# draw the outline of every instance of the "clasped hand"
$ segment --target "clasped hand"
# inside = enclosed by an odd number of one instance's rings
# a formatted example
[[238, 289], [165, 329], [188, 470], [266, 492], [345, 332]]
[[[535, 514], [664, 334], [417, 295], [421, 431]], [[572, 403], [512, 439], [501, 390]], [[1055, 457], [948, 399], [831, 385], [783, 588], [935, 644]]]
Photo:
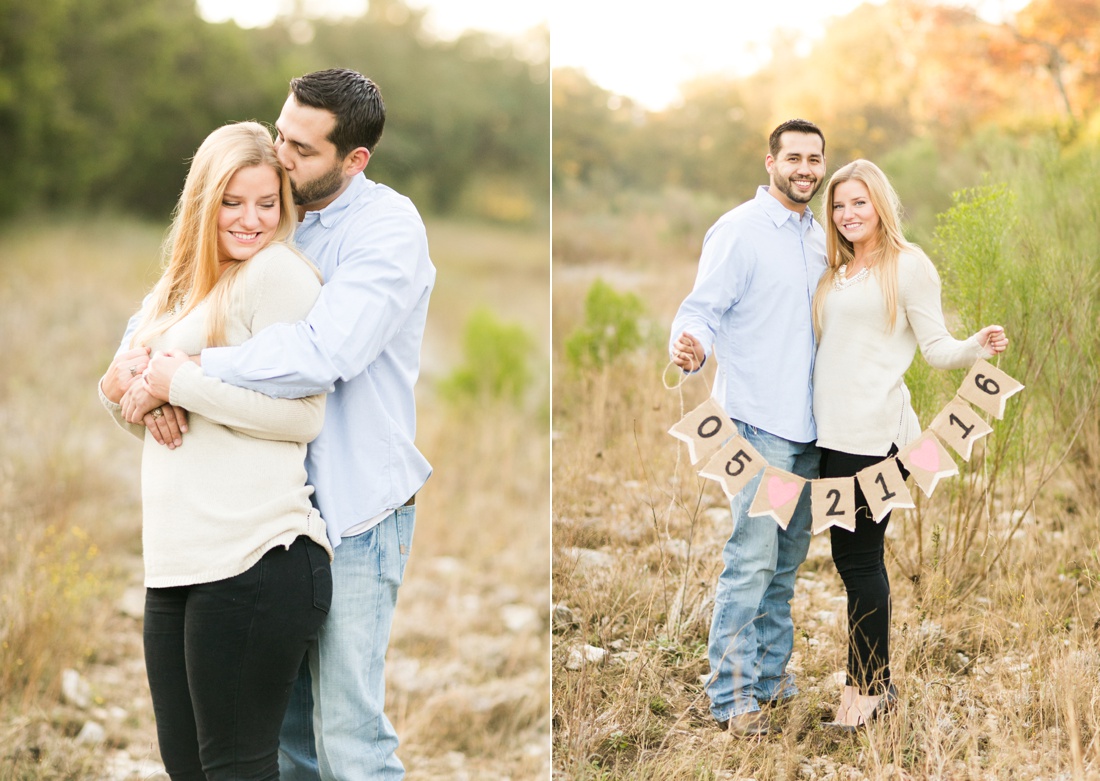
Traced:
[[120, 402], [123, 416], [129, 423], [145, 425], [157, 442], [173, 449], [182, 445], [182, 434], [187, 432], [187, 412], [168, 403], [172, 379], [179, 366], [190, 359], [187, 354], [179, 350], [169, 350], [156, 353], [149, 359], [142, 372], [126, 389]]

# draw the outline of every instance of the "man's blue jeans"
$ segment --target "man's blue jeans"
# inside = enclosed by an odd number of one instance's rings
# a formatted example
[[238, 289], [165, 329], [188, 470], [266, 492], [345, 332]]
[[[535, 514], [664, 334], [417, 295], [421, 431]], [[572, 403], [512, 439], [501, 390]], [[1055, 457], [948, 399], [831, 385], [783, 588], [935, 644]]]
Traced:
[[280, 736], [280, 778], [284, 781], [398, 781], [404, 778], [404, 769], [396, 754], [398, 740], [395, 730], [383, 712], [385, 697], [384, 662], [399, 588], [411, 547], [415, 518], [415, 506], [403, 506], [365, 533], [341, 540], [332, 563], [333, 588], [332, 607], [294, 687]]
[[[811, 536], [810, 491], [805, 487], [788, 528], [783, 531], [771, 516], [750, 517], [746, 515], [762, 479], [759, 474], [731, 502], [733, 531], [723, 550], [724, 568], [718, 581], [708, 651], [711, 672], [706, 687], [714, 717], [721, 721], [759, 709], [761, 701], [786, 699], [798, 693], [792, 676], [785, 671], [794, 645], [790, 606], [797, 569], [805, 559]], [[810, 480], [819, 477], [820, 453], [815, 443], [794, 443], [734, 420], [737, 429], [771, 465]]]

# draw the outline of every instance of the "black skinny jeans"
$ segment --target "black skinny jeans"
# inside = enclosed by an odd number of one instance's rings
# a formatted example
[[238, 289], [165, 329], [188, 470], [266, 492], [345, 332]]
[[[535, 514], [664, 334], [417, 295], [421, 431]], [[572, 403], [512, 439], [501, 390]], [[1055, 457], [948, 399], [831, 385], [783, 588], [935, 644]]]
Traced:
[[[889, 640], [891, 613], [890, 585], [884, 560], [884, 536], [891, 517], [889, 512], [878, 524], [873, 519], [864, 494], [856, 481], [856, 528], [854, 532], [834, 526], [830, 528], [832, 558], [846, 588], [849, 644], [847, 668], [847, 685], [856, 687], [865, 695], [884, 694], [890, 683]], [[883, 461], [885, 457], [854, 455], [822, 448], [821, 474], [823, 478], [851, 477], [861, 470]]]
[[287, 549], [277, 545], [246, 572], [225, 580], [188, 586], [147, 589], [144, 630], [145, 655], [162, 759], [172, 781], [270, 781], [278, 779], [278, 736], [290, 693], [308, 644], [315, 640], [331, 603], [332, 583], [328, 553], [315, 542], [302, 535]]

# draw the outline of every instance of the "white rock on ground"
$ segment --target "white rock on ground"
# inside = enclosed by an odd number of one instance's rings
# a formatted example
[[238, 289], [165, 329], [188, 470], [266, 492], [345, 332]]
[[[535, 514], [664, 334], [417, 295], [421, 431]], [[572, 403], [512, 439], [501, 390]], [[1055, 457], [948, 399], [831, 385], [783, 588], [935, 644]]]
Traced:
[[570, 670], [579, 670], [588, 664], [599, 664], [603, 662], [607, 655], [607, 651], [603, 649], [588, 645], [572, 647], [569, 651], [569, 658], [566, 664], [566, 668]]
[[63, 700], [67, 703], [86, 710], [91, 704], [91, 688], [89, 683], [81, 677], [80, 673], [73, 669], [67, 668], [62, 671], [61, 691]]

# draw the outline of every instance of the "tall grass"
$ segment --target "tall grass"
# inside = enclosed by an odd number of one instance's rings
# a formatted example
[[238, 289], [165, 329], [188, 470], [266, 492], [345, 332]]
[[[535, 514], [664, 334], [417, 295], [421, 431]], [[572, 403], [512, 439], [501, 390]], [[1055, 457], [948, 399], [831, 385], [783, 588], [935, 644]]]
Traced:
[[[141, 654], [140, 621], [120, 615], [116, 603], [126, 587], [140, 582], [140, 446], [111, 422], [95, 395], [95, 384], [117, 346], [123, 325], [155, 278], [160, 227], [119, 220], [76, 221], [62, 219], [10, 229], [0, 236], [0, 330], [5, 346], [5, 373], [0, 385], [0, 779], [116, 778], [120, 752], [143, 767], [130, 775], [145, 778], [156, 769], [156, 740]], [[418, 499], [417, 526], [388, 656], [388, 708], [403, 740], [400, 755], [414, 778], [537, 779], [549, 773], [549, 526], [549, 450], [546, 409], [549, 283], [545, 234], [429, 220], [429, 237], [439, 274], [426, 336], [424, 371], [418, 390], [418, 443], [436, 470]], [[456, 367], [463, 326], [480, 305], [494, 303], [500, 285], [513, 293], [500, 309], [529, 338], [524, 394], [466, 404], [459, 415], [435, 389]], [[60, 695], [60, 670], [77, 668], [90, 684], [92, 703], [87, 710], [64, 702]], [[105, 724], [106, 741], [96, 747], [73, 740], [89, 718]]]
[[[705, 372], [670, 393], [661, 384], [664, 351], [646, 351], [578, 375], [555, 353], [554, 516], [554, 601], [562, 607], [554, 638], [555, 770], [562, 779], [1087, 778], [1100, 772], [1100, 654], [1097, 650], [1100, 504], [1097, 500], [1098, 305], [1100, 158], [1038, 146], [1007, 161], [983, 188], [962, 192], [937, 222], [937, 240], [926, 247], [941, 271], [952, 330], [959, 337], [993, 321], [1006, 326], [1012, 345], [998, 365], [1027, 385], [961, 471], [914, 511], [895, 511], [887, 537], [888, 567], [893, 584], [892, 663], [902, 702], [893, 716], [852, 740], [835, 740], [820, 725], [838, 703], [846, 657], [845, 598], [824, 535], [815, 538], [799, 575], [794, 606], [796, 639], [792, 666], [803, 696], [772, 718], [785, 732], [761, 742], [732, 740], [710, 720], [701, 679], [708, 671], [705, 646], [722, 547], [731, 530], [728, 505], [718, 486], [700, 479], [666, 429], [706, 396], [712, 374]], [[695, 261], [671, 250], [663, 263], [634, 268], [622, 281], [668, 321], [691, 284]], [[955, 394], [964, 372], [932, 372], [918, 360], [908, 377], [923, 425]], [[555, 330], [566, 334], [580, 322], [577, 304], [589, 279], [575, 272], [555, 278]], [[604, 661], [579, 664], [573, 651], [587, 644], [606, 650]]]

